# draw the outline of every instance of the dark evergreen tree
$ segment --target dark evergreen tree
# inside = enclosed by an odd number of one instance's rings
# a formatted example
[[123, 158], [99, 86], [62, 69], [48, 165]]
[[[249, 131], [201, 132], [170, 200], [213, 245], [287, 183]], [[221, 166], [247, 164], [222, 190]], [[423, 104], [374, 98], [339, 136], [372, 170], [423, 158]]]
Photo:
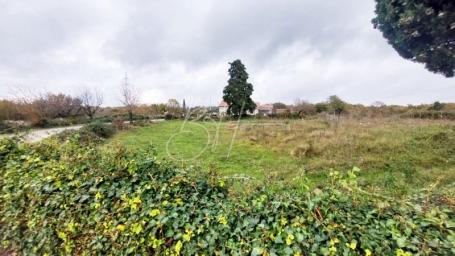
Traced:
[[227, 114], [237, 116], [242, 115], [242, 116], [249, 112], [255, 111], [256, 105], [251, 98], [253, 90], [253, 85], [247, 82], [249, 76], [247, 72], [245, 67], [240, 60], [236, 60], [230, 64], [229, 72], [230, 78], [228, 81], [228, 85], [224, 88], [223, 93], [223, 99], [228, 105]]
[[427, 69], [433, 72], [442, 74], [448, 77], [453, 77], [455, 72], [455, 0], [376, 0], [376, 13], [377, 17], [373, 19], [374, 26], [380, 30], [383, 35], [399, 54], [403, 58], [411, 60], [415, 62], [424, 63]]
[[431, 105], [430, 110], [441, 111], [444, 109], [444, 104], [439, 102], [440, 101], [435, 101], [437, 102], [434, 102], [432, 106]]

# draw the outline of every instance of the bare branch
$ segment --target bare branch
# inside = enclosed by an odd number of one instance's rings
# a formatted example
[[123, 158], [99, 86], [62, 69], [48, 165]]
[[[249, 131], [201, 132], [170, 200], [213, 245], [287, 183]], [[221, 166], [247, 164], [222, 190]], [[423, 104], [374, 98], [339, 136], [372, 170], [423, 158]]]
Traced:
[[84, 113], [91, 119], [92, 119], [103, 103], [103, 95], [97, 90], [91, 90], [88, 88], [84, 88], [79, 97], [81, 104], [81, 108]]
[[132, 122], [133, 120], [133, 112], [134, 110], [137, 106], [139, 102], [139, 94], [135, 87], [129, 83], [128, 84], [128, 79], [126, 75], [125, 76], [125, 80], [122, 86], [121, 91], [121, 101], [124, 106], [125, 106], [129, 116], [129, 121]]

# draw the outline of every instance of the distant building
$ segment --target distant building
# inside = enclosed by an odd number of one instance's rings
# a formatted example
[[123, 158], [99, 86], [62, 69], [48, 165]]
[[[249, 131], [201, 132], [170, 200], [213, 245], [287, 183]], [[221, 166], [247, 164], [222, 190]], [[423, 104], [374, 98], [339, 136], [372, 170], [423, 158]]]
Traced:
[[227, 111], [229, 107], [228, 103], [224, 102], [226, 101], [221, 101], [218, 106], [218, 111], [220, 116], [223, 116], [227, 115]]
[[[259, 114], [267, 116], [274, 114], [274, 109], [273, 104], [261, 104], [257, 102], [256, 103], [256, 109], [252, 112], [248, 112], [249, 115], [255, 115]], [[227, 111], [229, 106], [225, 101], [221, 101], [218, 106], [218, 112], [220, 116], [224, 116], [227, 115]]]
[[290, 110], [286, 108], [282, 108], [284, 109], [276, 109], [274, 110], [275, 114], [283, 114], [290, 113]]
[[262, 104], [256, 103], [257, 105], [255, 112], [255, 114], [260, 114], [268, 116], [272, 115], [274, 110], [273, 105], [274, 104]]

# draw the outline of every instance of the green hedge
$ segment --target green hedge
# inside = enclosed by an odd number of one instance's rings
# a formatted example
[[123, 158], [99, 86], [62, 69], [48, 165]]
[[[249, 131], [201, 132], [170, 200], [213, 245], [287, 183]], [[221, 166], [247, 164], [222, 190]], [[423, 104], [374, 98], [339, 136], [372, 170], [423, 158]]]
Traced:
[[114, 126], [110, 124], [103, 123], [96, 121], [85, 125], [82, 129], [82, 131], [89, 132], [90, 132], [102, 138], [108, 138], [114, 135], [116, 131]]
[[402, 118], [406, 118], [425, 119], [431, 119], [438, 120], [436, 119], [451, 120], [455, 120], [455, 111], [432, 111], [428, 110], [426, 111], [421, 111], [411, 112], [405, 113], [401, 115]]
[[362, 194], [356, 183], [356, 169], [344, 175], [332, 173], [332, 186], [303, 193], [256, 191], [244, 197], [231, 195], [229, 182], [212, 174], [201, 174], [191, 169], [183, 170], [155, 158], [152, 149], [135, 152], [118, 149], [108, 152], [93, 145], [81, 145], [78, 136], [71, 136], [63, 143], [57, 140], [47, 140], [35, 145], [19, 144], [11, 140], [0, 141], [0, 238], [3, 248], [25, 255], [55, 255], [62, 254], [83, 255], [145, 255], [365, 255], [449, 255], [455, 253], [455, 227], [453, 211], [437, 207], [427, 207], [411, 201], [401, 202], [390, 199], [369, 197]]

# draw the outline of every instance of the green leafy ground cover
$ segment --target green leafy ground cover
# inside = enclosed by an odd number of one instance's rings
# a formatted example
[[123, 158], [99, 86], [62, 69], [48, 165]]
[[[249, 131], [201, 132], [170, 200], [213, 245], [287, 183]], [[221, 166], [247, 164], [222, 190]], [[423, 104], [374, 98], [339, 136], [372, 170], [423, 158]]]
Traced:
[[158, 158], [169, 158], [182, 167], [194, 165], [201, 166], [205, 169], [213, 168], [230, 177], [242, 176], [251, 177], [260, 181], [273, 180], [271, 187], [299, 187], [303, 184], [313, 187], [325, 185], [331, 169], [347, 171], [356, 165], [363, 170], [359, 178], [359, 183], [370, 191], [383, 193], [399, 196], [414, 193], [427, 188], [441, 189], [455, 184], [455, 123], [446, 121], [431, 121], [391, 119], [342, 120], [338, 123], [317, 119], [312, 120], [248, 120], [240, 122], [236, 132], [237, 122], [192, 122], [172, 121], [119, 133], [108, 143], [107, 147], [125, 146], [132, 149], [140, 149], [152, 145], [156, 148]]
[[18, 144], [11, 140], [1, 140], [0, 146], [0, 238], [2, 247], [24, 255], [142, 255], [146, 254], [159, 255], [412, 255], [453, 255], [455, 251], [455, 216], [453, 211], [437, 204], [428, 193], [404, 200], [398, 200], [372, 195], [359, 187], [357, 181], [359, 170], [355, 168], [345, 174], [331, 172], [327, 186], [298, 193], [290, 191], [271, 192], [263, 189], [253, 189], [246, 195], [232, 194], [231, 182], [214, 173], [208, 173], [201, 170], [180, 168], [157, 158], [152, 148], [129, 151], [121, 147], [110, 150], [101, 149], [95, 144], [85, 144], [77, 133], [65, 139], [47, 140], [36, 145]]

